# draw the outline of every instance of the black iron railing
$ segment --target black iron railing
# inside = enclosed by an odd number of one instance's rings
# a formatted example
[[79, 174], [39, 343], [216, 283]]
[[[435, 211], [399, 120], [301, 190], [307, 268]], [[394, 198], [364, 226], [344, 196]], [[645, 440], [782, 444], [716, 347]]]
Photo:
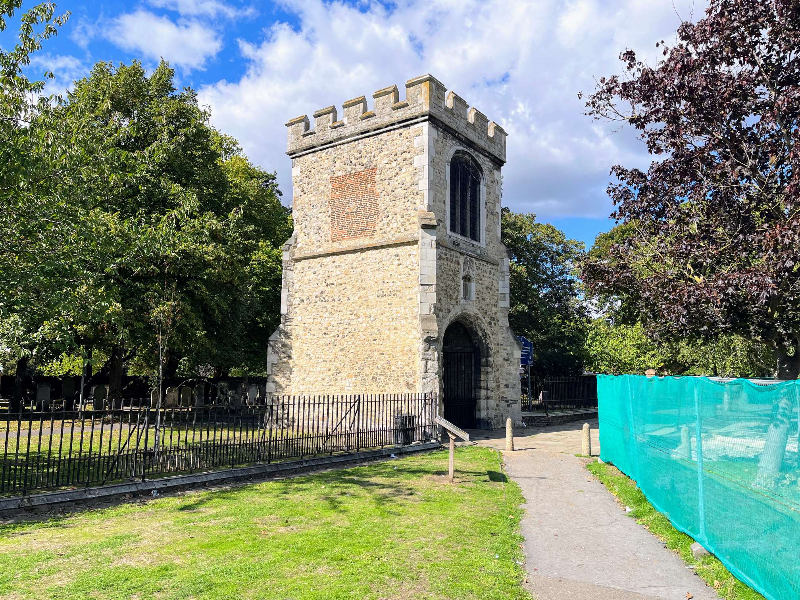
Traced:
[[56, 488], [101, 485], [114, 481], [139, 480], [171, 474], [289, 460], [434, 440], [438, 434], [434, 421], [438, 406], [434, 395], [399, 394], [379, 395], [270, 396], [256, 404], [152, 407], [149, 401], [126, 400], [122, 407], [115, 409], [75, 411], [63, 408], [59, 410], [0, 414], [0, 495], [14, 495]]
[[597, 383], [595, 375], [583, 375], [579, 376], [569, 376], [531, 377], [530, 384], [527, 379], [522, 379], [522, 410], [526, 412], [557, 410], [566, 410], [589, 409], [597, 407]]

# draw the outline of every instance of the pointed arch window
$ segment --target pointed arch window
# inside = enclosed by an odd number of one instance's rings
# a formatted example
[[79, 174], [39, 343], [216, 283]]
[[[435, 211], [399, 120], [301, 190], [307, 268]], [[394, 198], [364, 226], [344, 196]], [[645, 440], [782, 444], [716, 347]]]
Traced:
[[469, 155], [459, 152], [452, 157], [450, 164], [450, 201], [449, 211], [450, 231], [464, 237], [479, 242], [481, 241], [481, 213], [480, 190], [481, 172], [476, 162]]

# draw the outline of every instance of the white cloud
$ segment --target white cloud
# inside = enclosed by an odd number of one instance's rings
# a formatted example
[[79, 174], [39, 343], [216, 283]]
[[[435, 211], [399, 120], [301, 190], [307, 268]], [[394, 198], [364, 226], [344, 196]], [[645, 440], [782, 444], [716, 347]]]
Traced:
[[[297, 16], [298, 25], [274, 24], [266, 30], [260, 43], [240, 42], [241, 53], [249, 67], [238, 81], [222, 81], [200, 89], [201, 101], [211, 106], [214, 125], [238, 138], [252, 159], [267, 169], [278, 171], [281, 186], [288, 194], [291, 185], [284, 124], [290, 118], [364, 94], [394, 83], [401, 89], [408, 78], [430, 72], [508, 131], [508, 164], [504, 169], [504, 203], [516, 210], [534, 211], [544, 218], [563, 216], [607, 216], [611, 209], [605, 193], [612, 164], [645, 165], [647, 158], [632, 132], [612, 133], [612, 128], [586, 117], [577, 93], [594, 89], [594, 77], [619, 72], [618, 54], [628, 46], [656, 58], [655, 41], [673, 38], [679, 22], [672, 2], [665, 0], [570, 0], [516, 0], [428, 0], [424, 3], [402, 0], [391, 10], [376, 1], [356, 6], [318, 0], [286, 0], [281, 7]], [[676, 9], [688, 18], [692, 0], [676, 0]]]
[[156, 60], [163, 58], [172, 65], [186, 70], [201, 69], [209, 58], [215, 57], [222, 47], [222, 41], [213, 29], [195, 20], [182, 20], [176, 23], [167, 17], [156, 15], [141, 8], [134, 12], [122, 14], [111, 21], [104, 35], [111, 42], [125, 50], [139, 53], [145, 57]]
[[252, 6], [244, 7], [236, 7], [227, 2], [219, 0], [148, 0], [149, 4], [155, 7], [178, 11], [181, 15], [194, 16], [216, 17], [221, 16], [231, 18], [245, 16], [253, 16], [256, 11]]
[[[33, 79], [46, 81], [44, 95], [55, 94], [61, 94], [72, 88], [74, 81], [86, 75], [89, 68], [79, 59], [70, 55], [55, 55], [48, 53], [36, 53], [31, 57], [30, 74]], [[44, 79], [44, 73], [49, 71], [55, 76], [51, 79]]]
[[71, 30], [70, 37], [76, 44], [84, 50], [87, 50], [90, 43], [99, 33], [99, 22], [90, 20], [84, 16], [77, 20]]

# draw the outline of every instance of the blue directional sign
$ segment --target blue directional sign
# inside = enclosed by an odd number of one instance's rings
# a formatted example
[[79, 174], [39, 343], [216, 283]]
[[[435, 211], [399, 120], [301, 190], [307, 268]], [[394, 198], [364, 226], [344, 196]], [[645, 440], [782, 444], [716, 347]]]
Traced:
[[532, 364], [533, 352], [533, 346], [532, 342], [523, 336], [517, 336], [522, 346], [522, 349], [520, 361], [521, 366], [528, 366]]

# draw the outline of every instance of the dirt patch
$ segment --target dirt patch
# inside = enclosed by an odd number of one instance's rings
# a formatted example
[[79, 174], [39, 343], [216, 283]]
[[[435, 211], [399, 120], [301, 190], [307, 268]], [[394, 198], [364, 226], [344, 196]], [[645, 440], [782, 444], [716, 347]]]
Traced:
[[[409, 598], [417, 598], [430, 596], [431, 593], [428, 581], [423, 578], [419, 578], [414, 581], [409, 581], [397, 582], [393, 587], [392, 593], [388, 595], [383, 595], [379, 596], [379, 600], [405, 600]], [[382, 593], [386, 590], [380, 590]]]

